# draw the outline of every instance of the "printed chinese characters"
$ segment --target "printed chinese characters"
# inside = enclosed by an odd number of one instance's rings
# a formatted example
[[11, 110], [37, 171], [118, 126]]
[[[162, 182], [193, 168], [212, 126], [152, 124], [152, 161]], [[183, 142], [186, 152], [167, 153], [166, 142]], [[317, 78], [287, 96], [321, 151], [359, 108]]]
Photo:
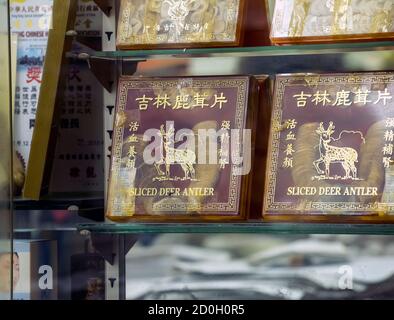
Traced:
[[157, 109], [163, 109], [170, 108], [173, 110], [190, 110], [196, 108], [217, 108], [221, 110], [228, 101], [227, 97], [222, 92], [218, 94], [214, 94], [212, 101], [209, 101], [208, 94], [204, 93], [203, 94], [197, 93], [193, 95], [178, 95], [175, 97], [175, 101], [171, 101], [170, 97], [166, 94], [162, 95], [159, 94], [153, 97], [151, 96], [143, 95], [135, 99], [140, 111], [148, 110], [149, 107], [154, 107]]
[[131, 121], [129, 125], [129, 131], [133, 133], [128, 138], [128, 142], [132, 143], [131, 144], [128, 149], [127, 156], [126, 168], [131, 169], [135, 169], [136, 157], [137, 153], [135, 143], [139, 142], [138, 141], [138, 137], [136, 135], [136, 131], [137, 133], [139, 127], [139, 123], [135, 121]]
[[310, 101], [313, 106], [335, 106], [339, 107], [342, 106], [347, 107], [353, 105], [364, 106], [371, 102], [374, 105], [383, 104], [381, 105], [385, 106], [394, 99], [392, 95], [386, 87], [385, 90], [379, 90], [375, 93], [371, 91], [366, 89], [359, 88], [353, 92], [349, 90], [344, 90], [338, 91], [334, 94], [330, 94], [327, 90], [321, 91], [320, 90], [313, 93], [306, 93], [303, 91], [292, 96], [296, 102], [297, 108], [305, 108]]
[[394, 118], [386, 118], [386, 122], [385, 125], [386, 129], [384, 135], [384, 141], [385, 143], [382, 149], [383, 157], [382, 161], [385, 168], [389, 168], [390, 166], [394, 161], [392, 158], [393, 157], [394, 145]]
[[223, 121], [222, 122], [221, 128], [223, 132], [220, 136], [220, 146], [221, 144], [219, 151], [219, 160], [220, 168], [223, 169], [225, 168], [228, 163], [229, 165], [229, 147], [230, 137], [229, 133], [231, 124], [231, 122], [227, 120]]
[[286, 147], [284, 151], [285, 157], [282, 163], [283, 168], [293, 168], [293, 156], [295, 152], [294, 146], [294, 142], [296, 139], [294, 132], [298, 123], [295, 119], [288, 119], [285, 124], [286, 131], [286, 135], [285, 139], [286, 143]]

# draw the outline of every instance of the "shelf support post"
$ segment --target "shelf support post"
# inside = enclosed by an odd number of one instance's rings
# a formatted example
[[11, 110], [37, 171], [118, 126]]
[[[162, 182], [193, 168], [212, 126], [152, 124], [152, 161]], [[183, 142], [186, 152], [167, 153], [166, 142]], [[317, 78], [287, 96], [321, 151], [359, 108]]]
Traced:
[[96, 251], [104, 257], [105, 261], [105, 277], [106, 281], [105, 284], [106, 300], [126, 300], [126, 255], [138, 240], [138, 236], [133, 234], [99, 234], [91, 233], [92, 244]]

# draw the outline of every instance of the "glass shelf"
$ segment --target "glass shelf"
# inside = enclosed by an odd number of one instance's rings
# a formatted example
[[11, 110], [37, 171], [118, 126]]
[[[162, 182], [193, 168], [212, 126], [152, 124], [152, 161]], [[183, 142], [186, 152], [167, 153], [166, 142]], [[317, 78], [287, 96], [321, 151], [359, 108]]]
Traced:
[[59, 195], [45, 197], [37, 201], [32, 200], [28, 200], [21, 198], [13, 198], [13, 205], [15, 210], [68, 210], [72, 211], [85, 210], [90, 210], [97, 209], [101, 208], [103, 211], [104, 205], [104, 200], [102, 195], [93, 195], [71, 194], [57, 194]]
[[18, 198], [13, 199], [14, 215], [14, 233], [49, 231], [77, 231], [76, 227], [79, 223], [100, 222], [104, 220], [104, 200], [102, 195], [88, 194], [90, 195], [74, 194], [58, 194], [45, 197], [37, 201]]
[[78, 231], [88, 231], [97, 233], [122, 234], [137, 234], [160, 233], [234, 233], [289, 234], [355, 234], [378, 235], [394, 235], [394, 224], [325, 224], [303, 223], [274, 223], [252, 222], [247, 222], [243, 223], [116, 223], [78, 224]]
[[394, 41], [381, 41], [379, 42], [363, 42], [345, 43], [323, 44], [292, 45], [284, 46], [239, 47], [221, 48], [205, 48], [175, 49], [149, 50], [95, 51], [88, 53], [89, 57], [106, 59], [133, 58], [137, 59], [170, 57], [186, 57], [190, 56], [199, 57], [229, 56], [234, 57], [239, 56], [243, 57], [252, 56], [271, 56], [294, 55], [317, 54], [328, 54], [344, 52], [377, 51], [390, 50], [394, 50]]
[[76, 225], [83, 223], [91, 223], [91, 220], [79, 216], [78, 211], [50, 210], [19, 210], [14, 212], [13, 221], [15, 233], [56, 231], [77, 231]]

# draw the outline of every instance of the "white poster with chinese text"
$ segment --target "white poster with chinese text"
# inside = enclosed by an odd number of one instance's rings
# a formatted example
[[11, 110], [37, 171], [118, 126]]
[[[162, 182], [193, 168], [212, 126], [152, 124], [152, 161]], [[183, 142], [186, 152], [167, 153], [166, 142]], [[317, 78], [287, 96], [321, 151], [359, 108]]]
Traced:
[[43, 67], [47, 44], [48, 34], [51, 23], [52, 9], [53, 0], [10, 0], [10, 14], [11, 32], [17, 36], [17, 67], [14, 102], [14, 143], [17, 153], [26, 167], [28, 160], [36, 114], [39, 94], [42, 77]]

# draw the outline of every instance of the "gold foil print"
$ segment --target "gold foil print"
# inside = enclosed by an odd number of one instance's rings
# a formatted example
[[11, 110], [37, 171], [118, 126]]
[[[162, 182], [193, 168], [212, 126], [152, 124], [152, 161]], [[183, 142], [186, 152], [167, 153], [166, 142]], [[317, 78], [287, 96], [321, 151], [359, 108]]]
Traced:
[[237, 41], [237, 28], [242, 0], [122, 0], [121, 5], [119, 23], [118, 45], [121, 46], [194, 43], [225, 42], [233, 42]]
[[[394, 32], [394, 1], [390, 0], [277, 0], [274, 16], [274, 22], [273, 38], [294, 37], [322, 37], [346, 35], [369, 35]], [[290, 13], [285, 10], [292, 10]]]
[[310, 0], [295, 0], [294, 8], [291, 20], [289, 31], [289, 35], [293, 37], [295, 37], [302, 36], [305, 24], [306, 18], [310, 8]]

